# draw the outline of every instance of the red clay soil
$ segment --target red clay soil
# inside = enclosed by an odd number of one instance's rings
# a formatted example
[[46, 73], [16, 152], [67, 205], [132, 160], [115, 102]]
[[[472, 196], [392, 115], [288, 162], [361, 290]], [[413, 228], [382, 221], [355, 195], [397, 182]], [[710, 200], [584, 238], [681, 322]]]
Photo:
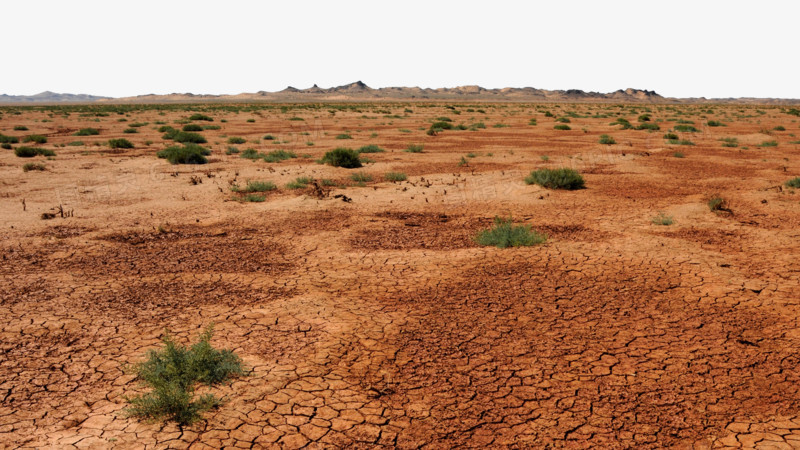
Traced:
[[[164, 123], [177, 127], [192, 113], [181, 108], [133, 108], [98, 116], [85, 110], [10, 108], [0, 110], [0, 133], [7, 136], [46, 135], [56, 158], [18, 158], [8, 149], [0, 153], [0, 447], [184, 448], [257, 447], [501, 447], [648, 448], [800, 448], [800, 268], [800, 196], [784, 183], [800, 174], [797, 118], [775, 107], [634, 105], [420, 104], [397, 104], [245, 107], [189, 106], [213, 117], [220, 129], [204, 131], [212, 151], [209, 165], [171, 165], [154, 154], [170, 144], [156, 129]], [[184, 343], [215, 323], [214, 345], [237, 352], [253, 373], [219, 389], [226, 401], [193, 426], [144, 422], [125, 416], [126, 398], [142, 391], [126, 365], [143, 360], [146, 350], [157, 347], [166, 329]], [[478, 246], [473, 237], [498, 217], [510, 217], [548, 235], [544, 245], [504, 249]], [[584, 173], [586, 190], [548, 190], [522, 181], [532, 169], [570, 167]], [[337, 145], [356, 148], [369, 144], [382, 146], [362, 169], [347, 170], [315, 162]], [[249, 161], [228, 149], [231, 135], [248, 139], [237, 150], [292, 150], [299, 157], [280, 162]], [[244, 187], [249, 180], [270, 181], [279, 186], [261, 202], [243, 202], [230, 186]], [[487, 128], [425, 135], [431, 122], [442, 115], [466, 126], [481, 121]], [[660, 131], [622, 130], [610, 123], [622, 116], [635, 125], [646, 107]], [[662, 138], [679, 120], [692, 121], [699, 131], [678, 134], [696, 145], [677, 145]], [[323, 193], [284, 186], [302, 175], [320, 181]], [[134, 142], [135, 149], [109, 152], [106, 140], [123, 136]], [[713, 195], [725, 198], [731, 211], [713, 213], [706, 204]], [[571, 131], [558, 131], [545, 111], [570, 118]], [[75, 137], [71, 133], [87, 126], [101, 129], [99, 136]], [[384, 182], [386, 172], [406, 172], [406, 182]], [[659, 212], [674, 219], [670, 226], [652, 223]], [[350, 181], [354, 171], [372, 176], [371, 182]], [[135, 122], [145, 123], [135, 135], [121, 132]], [[425, 144], [423, 153], [403, 152], [409, 144]], [[44, 164], [44, 171], [21, 169], [29, 161]], [[600, 134], [612, 135], [615, 145], [598, 144]], [[721, 138], [738, 138], [737, 147], [723, 147]], [[725, 127], [707, 127], [707, 120], [721, 120]], [[347, 131], [354, 139], [335, 139]]]

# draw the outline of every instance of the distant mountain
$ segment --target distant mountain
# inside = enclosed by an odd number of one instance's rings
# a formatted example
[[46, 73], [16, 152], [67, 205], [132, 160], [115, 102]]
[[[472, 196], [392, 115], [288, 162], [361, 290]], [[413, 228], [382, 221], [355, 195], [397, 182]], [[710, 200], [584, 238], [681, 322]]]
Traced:
[[83, 103], [88, 102], [92, 102], [100, 100], [110, 99], [109, 97], [105, 97], [82, 94], [63, 94], [46, 91], [34, 95], [26, 96], [15, 96], [3, 94], [0, 94], [0, 103], [51, 103], [74, 102], [78, 102]]
[[57, 103], [68, 102], [89, 103], [93, 102], [116, 103], [182, 103], [205, 102], [239, 102], [262, 101], [285, 102], [351, 101], [394, 100], [408, 101], [427, 100], [475, 101], [557, 102], [603, 102], [626, 103], [737, 103], [795, 105], [800, 104], [800, 100], [761, 98], [728, 98], [722, 99], [690, 98], [674, 98], [664, 97], [653, 91], [630, 88], [609, 93], [587, 92], [578, 89], [562, 90], [546, 90], [529, 87], [515, 88], [488, 89], [475, 85], [462, 86], [450, 88], [390, 87], [373, 89], [361, 81], [336, 87], [322, 88], [316, 85], [305, 89], [300, 89], [290, 86], [278, 92], [261, 91], [231, 95], [202, 95], [187, 93], [175, 93], [163, 95], [150, 94], [131, 97], [115, 98], [45, 92], [31, 96], [18, 96], [0, 95], [0, 103]]

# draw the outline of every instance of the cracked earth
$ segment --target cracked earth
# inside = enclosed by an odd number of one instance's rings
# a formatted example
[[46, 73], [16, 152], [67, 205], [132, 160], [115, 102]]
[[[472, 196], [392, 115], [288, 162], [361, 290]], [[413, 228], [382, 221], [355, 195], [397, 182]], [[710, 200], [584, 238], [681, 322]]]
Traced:
[[[800, 268], [800, 198], [781, 184], [800, 173], [798, 146], [781, 137], [778, 147], [720, 148], [719, 135], [705, 130], [679, 160], [661, 139], [639, 130], [614, 131], [606, 119], [572, 119], [574, 131], [564, 134], [532, 107], [500, 105], [489, 110], [487, 122], [502, 121], [511, 128], [445, 132], [430, 138], [416, 128], [449, 111], [439, 104], [390, 125], [369, 122], [356, 112], [337, 114], [309, 150], [315, 157], [340, 144], [332, 135], [352, 129], [356, 147], [375, 142], [387, 149], [362, 170], [375, 176], [366, 186], [335, 187], [327, 198], [281, 188], [262, 203], [231, 202], [230, 183], [249, 179], [270, 180], [281, 186], [301, 175], [345, 182], [351, 172], [306, 161], [250, 162], [216, 148], [208, 166], [170, 166], [146, 146], [115, 155], [60, 148], [44, 173], [21, 172], [22, 159], [1, 152], [0, 365], [0, 446], [71, 448], [371, 447], [800, 448]], [[214, 346], [235, 350], [253, 373], [219, 389], [226, 401], [193, 426], [143, 422], [124, 416], [125, 398], [141, 389], [126, 367], [160, 344], [165, 328], [186, 343], [212, 322], [215, 326]], [[545, 245], [513, 249], [480, 248], [472, 238], [499, 214], [548, 234]], [[551, 191], [521, 182], [530, 169], [566, 165], [584, 172], [587, 190]], [[235, 113], [221, 132], [231, 135], [296, 134], [279, 111], [258, 116], [257, 129]], [[798, 126], [778, 109], [768, 109], [758, 125], [749, 118], [731, 122], [723, 134], [756, 141], [764, 124]], [[3, 133], [17, 123], [53, 127], [52, 142], [73, 140], [57, 127], [81, 128], [76, 117], [40, 124], [41, 112], [29, 112], [0, 120]], [[42, 221], [40, 215], [66, 196], [75, 216]], [[729, 198], [732, 214], [713, 214], [705, 204], [713, 193]], [[650, 220], [661, 210], [676, 218], [672, 226], [655, 226]], [[388, 170], [408, 173], [407, 182], [380, 181]], [[613, 134], [620, 144], [608, 147], [596, 144], [599, 133]], [[424, 154], [402, 153], [409, 142], [425, 142]], [[139, 121], [158, 121], [155, 111], [131, 112]], [[606, 105], [548, 106], [585, 112]], [[457, 163], [467, 152], [481, 153], [464, 166]], [[161, 134], [143, 129], [138, 139], [158, 139]], [[539, 117], [539, 127], [528, 127], [529, 117]], [[315, 112], [297, 112], [311, 121]], [[332, 198], [345, 193], [352, 202]]]

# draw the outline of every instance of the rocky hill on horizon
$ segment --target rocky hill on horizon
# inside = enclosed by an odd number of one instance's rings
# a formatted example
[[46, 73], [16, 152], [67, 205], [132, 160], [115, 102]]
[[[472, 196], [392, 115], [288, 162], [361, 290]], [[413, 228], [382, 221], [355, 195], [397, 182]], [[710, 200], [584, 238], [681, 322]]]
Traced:
[[102, 97], [88, 95], [58, 94], [49, 91], [31, 96], [18, 96], [0, 95], [0, 103], [90, 103], [94, 102], [115, 103], [250, 102], [266, 101], [271, 102], [369, 101], [394, 100], [404, 101], [443, 100], [460, 101], [561, 102], [665, 103], [742, 103], [786, 105], [800, 104], [800, 99], [754, 98], [675, 98], [663, 97], [654, 91], [629, 88], [608, 93], [588, 92], [579, 89], [559, 90], [546, 90], [529, 87], [490, 89], [475, 85], [460, 86], [451, 88], [392, 87], [372, 88], [360, 80], [343, 86], [322, 88], [314, 84], [311, 88], [301, 89], [290, 86], [278, 92], [262, 91], [229, 95], [215, 95], [186, 93], [154, 94], [118, 98]]

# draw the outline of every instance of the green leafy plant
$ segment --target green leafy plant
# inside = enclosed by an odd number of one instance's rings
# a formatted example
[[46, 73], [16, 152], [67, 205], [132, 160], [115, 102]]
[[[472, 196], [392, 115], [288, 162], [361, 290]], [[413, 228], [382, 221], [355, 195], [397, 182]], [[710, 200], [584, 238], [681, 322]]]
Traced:
[[422, 153], [424, 149], [424, 146], [420, 144], [419, 145], [415, 144], [410, 144], [404, 151], [404, 152], [413, 153]]
[[584, 188], [585, 183], [583, 177], [576, 171], [572, 169], [566, 168], [551, 169], [543, 168], [531, 172], [525, 179], [525, 184], [536, 184], [551, 189], [557, 189], [574, 190]]
[[27, 163], [22, 166], [23, 172], [36, 171], [45, 171], [46, 169], [45, 165], [40, 163]]
[[723, 138], [719, 140], [721, 141], [723, 147], [736, 148], [739, 144], [737, 139], [736, 138], [732, 138], [728, 137], [730, 138]]
[[19, 139], [17, 137], [13, 136], [7, 136], [0, 134], [0, 144], [15, 144], [19, 143]]
[[788, 187], [795, 188], [800, 188], [800, 177], [797, 177], [786, 181], [785, 185]]
[[230, 144], [243, 144], [247, 142], [245, 138], [236, 136], [232, 137], [229, 137], [227, 141]]
[[94, 128], [83, 128], [74, 133], [75, 136], [84, 136], [99, 135], [100, 131], [98, 129]]
[[128, 128], [123, 130], [123, 133], [129, 134], [133, 134], [138, 133], [138, 130], [135, 128]]
[[230, 350], [217, 350], [210, 345], [213, 331], [213, 327], [208, 327], [200, 336], [198, 341], [190, 347], [176, 343], [169, 333], [164, 336], [162, 348], [151, 350], [147, 353], [147, 360], [134, 365], [131, 369], [143, 386], [151, 390], [147, 393], [125, 398], [131, 405], [124, 410], [128, 416], [152, 420], [163, 420], [174, 421], [181, 425], [189, 425], [200, 418], [202, 412], [220, 405], [222, 400], [209, 393], [195, 398], [194, 393], [197, 384], [213, 386], [226, 382], [236, 377], [246, 375], [241, 359]]
[[366, 173], [362, 172], [358, 172], [350, 175], [350, 179], [355, 182], [359, 183], [363, 183], [367, 182], [372, 181], [372, 176]]
[[385, 150], [378, 146], [373, 144], [372, 144], [360, 147], [357, 151], [359, 153], [378, 153], [385, 152]]
[[18, 125], [13, 127], [13, 130], [18, 131], [28, 131], [28, 129], [26, 126]]
[[123, 138], [117, 139], [110, 139], [108, 142], [109, 147], [113, 149], [129, 149], [134, 148], [133, 143], [128, 140]]
[[210, 150], [197, 144], [190, 143], [183, 146], [171, 146], [158, 152], [157, 156], [168, 161], [172, 164], [206, 164], [208, 161], [206, 156], [210, 154]]
[[202, 114], [198, 113], [194, 113], [196, 114], [191, 115], [188, 120], [195, 121], [213, 121], [214, 119], [209, 116]]
[[608, 135], [604, 134], [600, 136], [599, 141], [600, 144], [609, 145], [617, 144], [614, 138]]
[[283, 150], [274, 150], [260, 156], [266, 162], [274, 163], [289, 159], [297, 158], [297, 156], [294, 152]]
[[679, 124], [681, 125], [675, 125], [673, 129], [679, 132], [696, 132], [700, 131], [698, 129], [691, 125], [683, 124]]
[[321, 162], [335, 167], [352, 168], [358, 168], [363, 166], [359, 157], [359, 153], [351, 149], [339, 147], [326, 153], [321, 160]]
[[187, 132], [199, 132], [204, 131], [204, 127], [197, 124], [187, 124], [182, 127], [182, 131]]
[[645, 123], [641, 123], [634, 128], [637, 130], [644, 130], [655, 131], [660, 130], [660, 126], [658, 124], [649, 122], [643, 122]]
[[289, 189], [302, 189], [307, 187], [313, 180], [308, 177], [298, 177], [293, 181], [288, 183], [286, 186]]
[[407, 181], [407, 176], [405, 173], [397, 172], [387, 172], [384, 176], [384, 177], [386, 181], [395, 182]]
[[571, 130], [571, 127], [565, 124], [559, 124], [552, 127], [556, 130], [563, 130], [561, 131]]
[[24, 157], [24, 158], [37, 156], [38, 155], [50, 157], [56, 155], [54, 151], [52, 150], [37, 147], [21, 146], [14, 149], [14, 152], [17, 157]]
[[350, 134], [346, 133], [342, 133], [335, 136], [335, 139], [341, 140], [348, 139], [352, 139], [352, 137]]
[[478, 244], [486, 246], [494, 246], [500, 248], [530, 246], [544, 243], [548, 236], [531, 229], [531, 225], [514, 225], [511, 218], [506, 219], [498, 217], [494, 217], [494, 226], [478, 233], [475, 239]]
[[38, 144], [42, 144], [47, 143], [47, 137], [42, 135], [27, 135], [23, 140], [24, 143], [28, 143], [30, 142]]

